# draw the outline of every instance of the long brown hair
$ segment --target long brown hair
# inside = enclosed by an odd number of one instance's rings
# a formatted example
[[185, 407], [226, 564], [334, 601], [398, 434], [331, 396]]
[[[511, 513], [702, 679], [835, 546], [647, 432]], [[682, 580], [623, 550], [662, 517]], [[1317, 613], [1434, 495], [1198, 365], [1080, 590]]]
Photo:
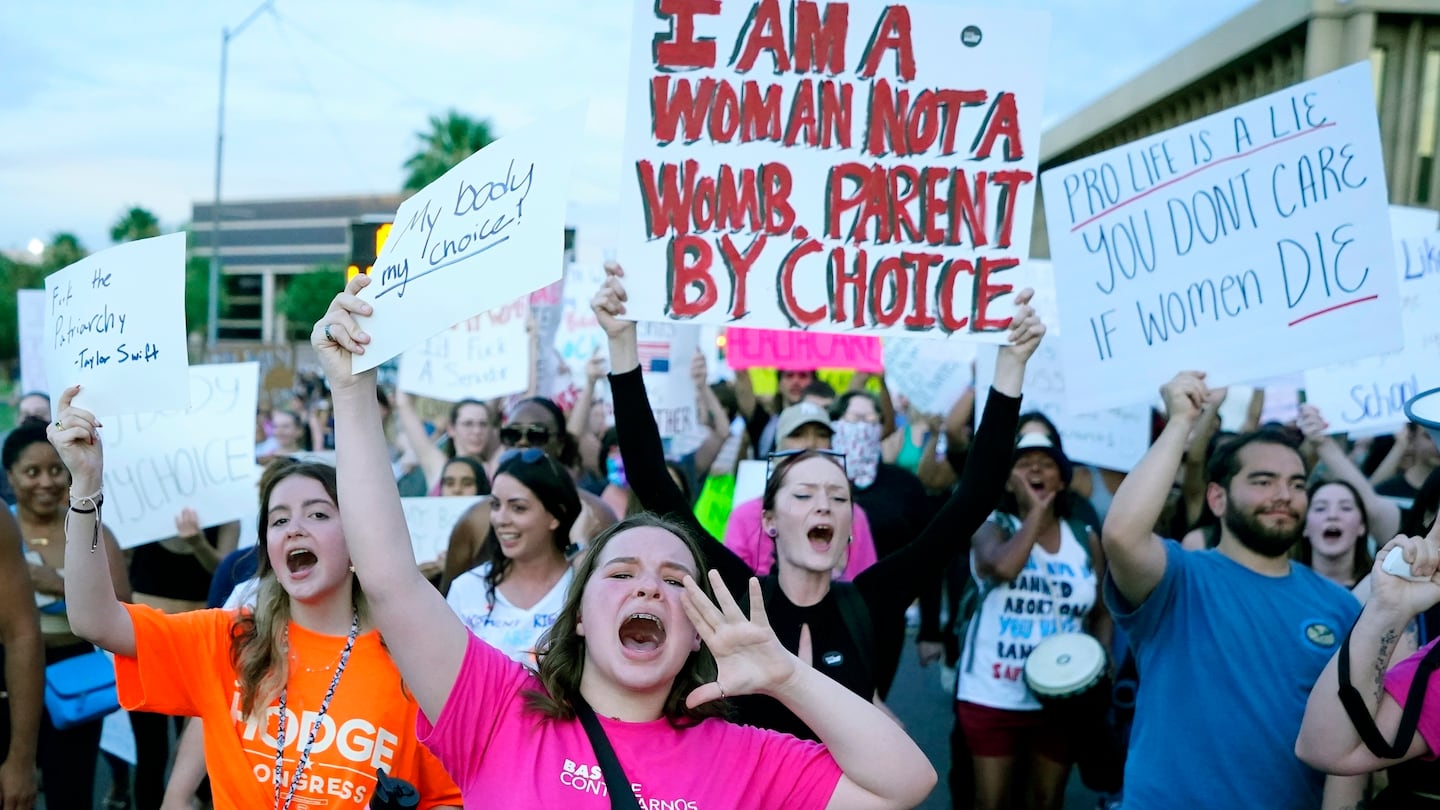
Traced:
[[[286, 459], [270, 464], [261, 477], [259, 502], [258, 541], [255, 550], [258, 556], [256, 605], [252, 611], [240, 610], [231, 628], [230, 658], [240, 685], [240, 707], [244, 718], [253, 719], [258, 708], [263, 709], [277, 696], [288, 679], [288, 651], [284, 645], [285, 632], [291, 617], [289, 596], [280, 584], [268, 558], [268, 515], [272, 493], [281, 481], [296, 476], [306, 477], [319, 482], [338, 507], [338, 493], [335, 468], [327, 464]], [[368, 610], [359, 582], [352, 574], [352, 601], [363, 622]]]
[[[698, 563], [705, 559], [699, 541], [686, 526], [669, 518], [645, 511], [612, 525], [595, 538], [581, 558], [557, 620], [537, 643], [539, 662], [538, 675], [544, 690], [527, 690], [524, 694], [527, 708], [552, 719], [569, 720], [575, 716], [573, 701], [579, 694], [585, 659], [585, 638], [577, 632], [582, 598], [587, 584], [597, 570], [601, 552], [612, 539], [631, 529], [646, 527], [662, 529], [680, 539]], [[727, 716], [730, 706], [724, 701], [711, 701], [692, 708], [686, 706], [686, 697], [696, 688], [716, 680], [718, 672], [713, 656], [707, 647], [691, 654], [673, 681], [662, 710], [663, 716], [676, 728], [694, 725], [707, 718]], [[697, 583], [712, 602], [715, 597], [702, 571]]]

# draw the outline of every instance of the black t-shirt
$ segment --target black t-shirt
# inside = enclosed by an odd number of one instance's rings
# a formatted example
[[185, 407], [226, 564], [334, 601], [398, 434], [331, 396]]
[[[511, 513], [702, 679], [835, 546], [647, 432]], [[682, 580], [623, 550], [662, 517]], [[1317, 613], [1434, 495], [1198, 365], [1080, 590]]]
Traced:
[[881, 463], [875, 481], [867, 488], [854, 490], [855, 503], [863, 509], [870, 523], [874, 539], [877, 558], [883, 558], [911, 542], [932, 517], [934, 510], [919, 479], [913, 473], [894, 465]]

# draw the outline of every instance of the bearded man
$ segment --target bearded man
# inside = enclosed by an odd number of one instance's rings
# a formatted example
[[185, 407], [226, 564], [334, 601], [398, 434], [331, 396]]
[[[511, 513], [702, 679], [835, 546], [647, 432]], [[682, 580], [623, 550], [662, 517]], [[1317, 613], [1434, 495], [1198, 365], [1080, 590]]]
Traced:
[[1124, 782], [1123, 809], [1264, 807], [1276, 810], [1313, 810], [1354, 805], [1363, 787], [1360, 777], [1327, 777], [1301, 762], [1293, 753], [1308, 693], [1360, 611], [1354, 596], [1290, 559], [1288, 550], [1300, 538], [1308, 505], [1306, 465], [1289, 435], [1271, 429], [1238, 436], [1218, 450], [1208, 464], [1207, 506], [1220, 521], [1220, 542], [1214, 550], [1190, 552], [1152, 532], [1178, 470], [1194, 423], [1210, 394], [1200, 373], [1186, 371], [1161, 388], [1170, 419], [1157, 441], [1116, 492], [1101, 538], [1109, 567], [1104, 587], [1106, 601], [1117, 624], [1128, 633], [1141, 676]]

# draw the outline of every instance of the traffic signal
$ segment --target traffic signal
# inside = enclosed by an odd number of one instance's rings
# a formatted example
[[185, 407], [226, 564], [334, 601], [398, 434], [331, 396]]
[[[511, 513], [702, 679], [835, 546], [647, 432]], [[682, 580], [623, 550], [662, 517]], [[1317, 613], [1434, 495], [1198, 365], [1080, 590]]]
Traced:
[[350, 227], [351, 247], [349, 261], [346, 273], [346, 282], [359, 273], [369, 274], [381, 252], [394, 223], [381, 221], [353, 221]]

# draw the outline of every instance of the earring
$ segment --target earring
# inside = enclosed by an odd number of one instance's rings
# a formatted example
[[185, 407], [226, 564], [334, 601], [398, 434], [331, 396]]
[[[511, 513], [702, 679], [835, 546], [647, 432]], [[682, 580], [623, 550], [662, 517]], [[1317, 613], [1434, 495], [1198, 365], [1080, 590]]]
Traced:
[[766, 535], [773, 539], [776, 538], [778, 533], [776, 529], [772, 527], [766, 530]]
[[349, 572], [353, 574], [356, 570], [355, 566], [351, 563], [348, 567]]

